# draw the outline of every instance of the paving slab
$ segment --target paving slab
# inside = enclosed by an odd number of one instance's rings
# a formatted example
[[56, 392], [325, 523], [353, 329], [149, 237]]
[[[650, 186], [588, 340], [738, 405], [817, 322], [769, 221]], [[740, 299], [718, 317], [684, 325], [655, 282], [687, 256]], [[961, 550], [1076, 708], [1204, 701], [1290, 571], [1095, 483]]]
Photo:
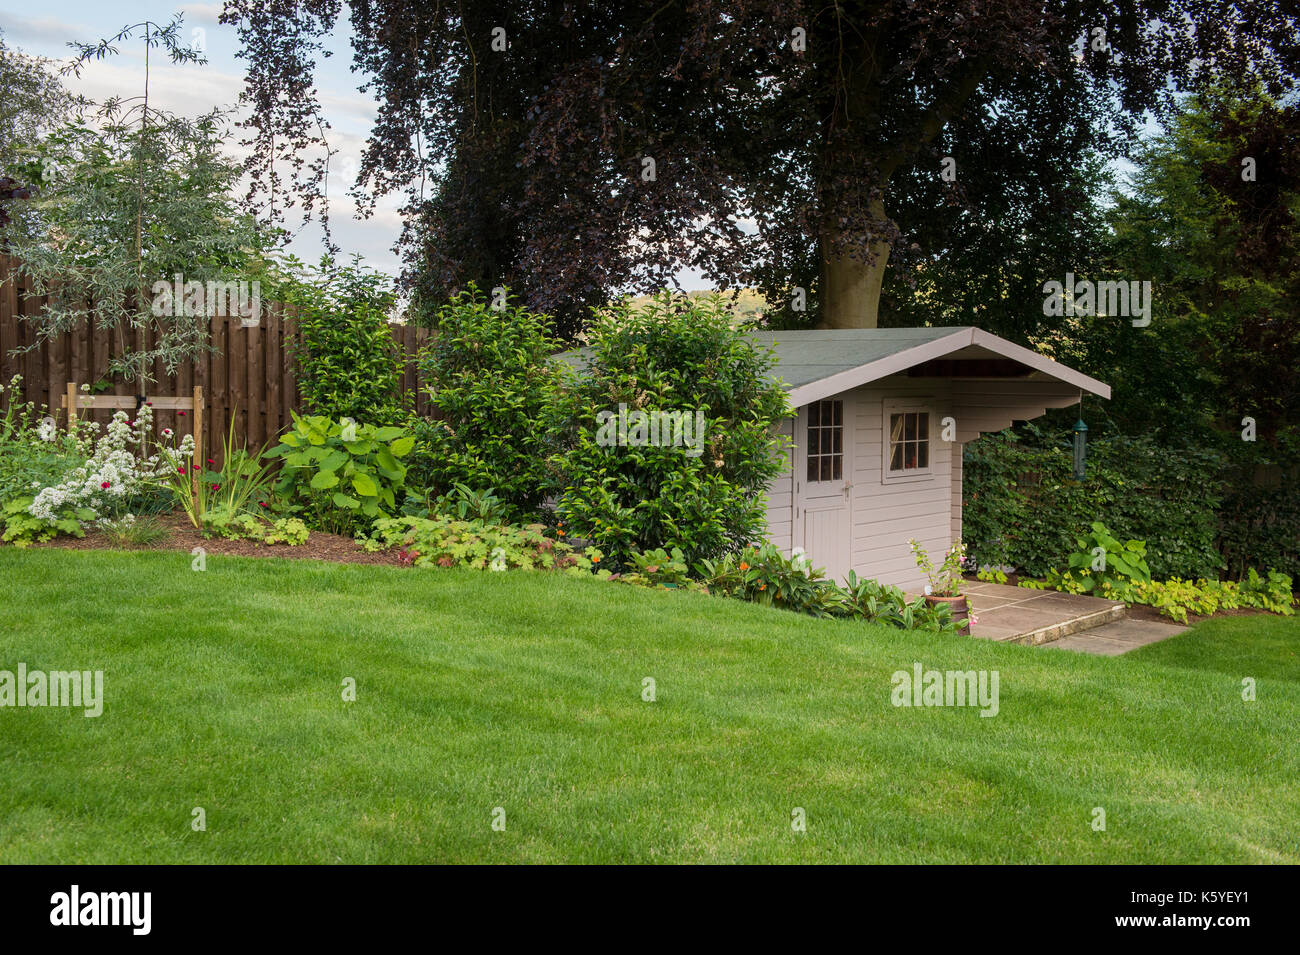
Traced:
[[1121, 620], [1065, 636], [1044, 646], [1048, 647], [1109, 656], [1120, 655], [1136, 648], [1166, 639], [1187, 631], [1187, 627], [1170, 623], [1126, 618]]

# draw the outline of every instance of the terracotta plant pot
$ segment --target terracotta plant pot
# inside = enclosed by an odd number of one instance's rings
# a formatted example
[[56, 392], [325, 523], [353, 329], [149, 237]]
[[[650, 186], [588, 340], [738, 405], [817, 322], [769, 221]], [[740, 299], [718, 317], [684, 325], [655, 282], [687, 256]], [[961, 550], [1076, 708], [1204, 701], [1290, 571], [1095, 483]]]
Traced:
[[958, 633], [965, 635], [970, 635], [969, 607], [966, 596], [962, 595], [954, 596], [947, 596], [925, 595], [926, 602], [932, 606], [946, 604], [951, 608], [953, 621], [958, 625]]

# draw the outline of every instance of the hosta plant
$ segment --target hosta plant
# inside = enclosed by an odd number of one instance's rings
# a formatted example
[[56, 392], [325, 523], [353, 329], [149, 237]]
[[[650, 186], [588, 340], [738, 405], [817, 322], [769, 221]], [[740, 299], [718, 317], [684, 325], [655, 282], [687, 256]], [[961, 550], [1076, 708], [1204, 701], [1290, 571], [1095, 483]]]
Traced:
[[390, 516], [397, 511], [399, 495], [403, 494], [407, 469], [402, 460], [413, 450], [415, 438], [402, 427], [361, 424], [346, 418], [337, 421], [321, 416], [294, 416], [294, 425], [266, 455], [283, 459], [284, 467], [276, 489], [284, 508], [302, 518], [309, 526], [338, 533], [350, 533], [367, 527], [377, 518]]

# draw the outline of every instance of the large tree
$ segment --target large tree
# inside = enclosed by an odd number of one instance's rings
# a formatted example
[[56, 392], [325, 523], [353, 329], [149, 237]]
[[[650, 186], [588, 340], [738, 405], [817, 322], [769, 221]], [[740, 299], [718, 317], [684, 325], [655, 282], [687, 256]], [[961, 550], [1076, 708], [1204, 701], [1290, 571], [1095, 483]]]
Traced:
[[[1065, 174], [1076, 160], [1121, 152], [1146, 111], [1168, 110], [1177, 90], [1260, 81], [1275, 96], [1293, 91], [1300, 61], [1300, 29], [1292, 9], [1224, 0], [1074, 0], [1044, 4], [1036, 0], [629, 0], [623, 3], [350, 0], [355, 65], [378, 102], [378, 115], [361, 164], [360, 194], [406, 193], [408, 280], [425, 296], [439, 297], [469, 281], [513, 286], [530, 306], [554, 313], [571, 332], [588, 307], [621, 288], [661, 285], [683, 266], [694, 266], [721, 285], [757, 282], [776, 300], [796, 304], [805, 289], [814, 319], [833, 327], [875, 326], [890, 257], [900, 242], [913, 256], [952, 251], [960, 216], [924, 216], [924, 209], [951, 203], [987, 229], [1025, 237], [1065, 230], [1081, 202], [1079, 177]], [[255, 187], [266, 201], [293, 195], [316, 209], [329, 173], [322, 153], [306, 158], [325, 130], [314, 86], [315, 63], [344, 9], [339, 0], [228, 0], [223, 17], [242, 31], [252, 114]], [[279, 180], [277, 160], [290, 163], [290, 184]], [[912, 223], [898, 222], [893, 206], [912, 211]]]

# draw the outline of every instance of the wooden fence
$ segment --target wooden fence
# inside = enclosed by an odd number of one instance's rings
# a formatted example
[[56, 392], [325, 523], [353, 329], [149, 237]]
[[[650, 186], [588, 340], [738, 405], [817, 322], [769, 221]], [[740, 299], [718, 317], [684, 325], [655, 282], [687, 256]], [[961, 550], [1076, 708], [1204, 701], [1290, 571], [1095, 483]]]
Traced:
[[[195, 386], [202, 386], [205, 399], [203, 446], [216, 452], [221, 448], [233, 418], [235, 435], [254, 447], [273, 441], [292, 422], [290, 411], [301, 411], [297, 363], [293, 356], [298, 337], [292, 313], [278, 303], [265, 306], [258, 326], [244, 326], [238, 316], [212, 318], [209, 339], [216, 350], [168, 375], [160, 362], [155, 364], [145, 395], [191, 395]], [[113, 333], [96, 328], [82, 328], [39, 343], [33, 350], [14, 351], [39, 340], [36, 328], [22, 317], [39, 314], [44, 300], [30, 294], [15, 277], [8, 258], [0, 254], [0, 379], [6, 387], [13, 375], [22, 375], [23, 399], [48, 407], [61, 426], [67, 420], [59, 405], [69, 382], [93, 385], [105, 377], [112, 349]], [[429, 331], [411, 326], [390, 325], [396, 346], [405, 360], [400, 386], [410, 405], [425, 415], [430, 411], [428, 395], [421, 386], [415, 363], [416, 352], [426, 342]], [[155, 411], [156, 429], [169, 428], [181, 435], [192, 432], [192, 416], [173, 410]], [[112, 409], [81, 409], [78, 416], [104, 424], [111, 419]], [[137, 383], [114, 382], [103, 394], [136, 396]], [[134, 332], [135, 349], [151, 347], [152, 336]]]

